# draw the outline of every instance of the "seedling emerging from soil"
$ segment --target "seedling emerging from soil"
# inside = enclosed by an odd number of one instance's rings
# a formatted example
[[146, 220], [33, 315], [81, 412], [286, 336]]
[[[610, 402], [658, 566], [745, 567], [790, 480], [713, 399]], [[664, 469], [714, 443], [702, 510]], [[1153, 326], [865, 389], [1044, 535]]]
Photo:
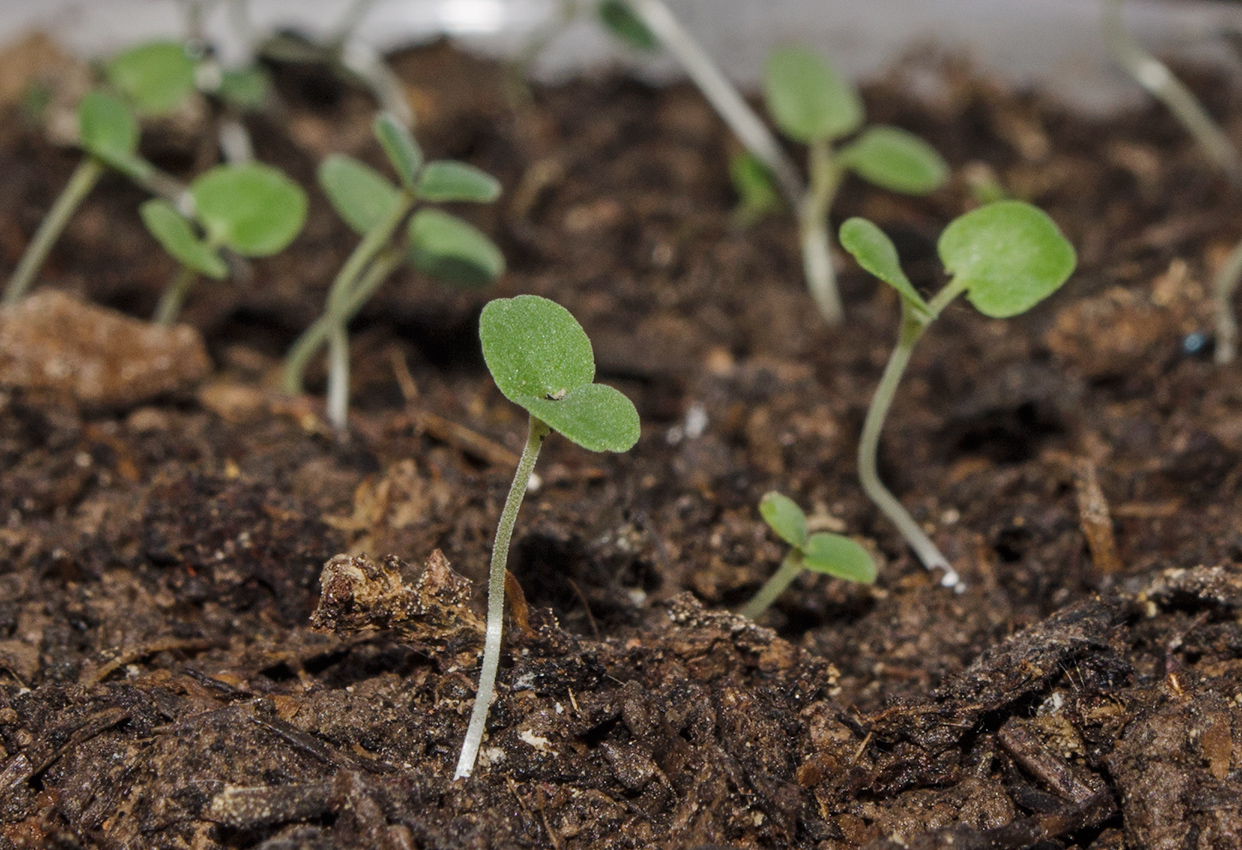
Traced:
[[759, 506], [760, 514], [772, 530], [792, 547], [778, 569], [739, 613], [754, 620], [761, 615], [804, 569], [837, 577], [845, 580], [868, 584], [874, 583], [876, 576], [876, 564], [864, 547], [846, 537], [825, 532], [809, 533], [807, 517], [794, 501], [777, 492], [769, 492], [763, 496]]
[[892, 400], [914, 348], [926, 329], [956, 297], [964, 293], [978, 311], [992, 318], [1006, 318], [1023, 313], [1059, 289], [1076, 266], [1075, 251], [1048, 216], [1035, 207], [1020, 201], [999, 201], [969, 212], [950, 223], [939, 239], [937, 252], [951, 280], [930, 301], [924, 300], [904, 273], [894, 245], [877, 226], [861, 218], [848, 219], [840, 230], [840, 241], [865, 270], [891, 285], [900, 296], [902, 316], [900, 334], [867, 413], [858, 451], [859, 476], [865, 492], [895, 525], [928, 569], [943, 568], [942, 585], [960, 590], [965, 587], [946, 558], [881, 481], [877, 469], [879, 438]]
[[863, 126], [864, 112], [858, 92], [817, 54], [805, 49], [793, 47], [774, 51], [767, 64], [764, 82], [766, 103], [775, 123], [786, 136], [808, 146], [810, 188], [802, 204], [796, 209], [805, 271], [809, 288], [823, 317], [832, 325], [841, 322], [842, 312], [827, 236], [828, 213], [843, 177], [851, 172], [880, 187], [908, 194], [927, 194], [942, 185], [950, 172], [943, 158], [926, 142], [909, 132], [890, 126], [871, 126], [842, 148], [834, 147], [841, 140], [856, 133]]
[[[1131, 77], [1165, 105], [1210, 158], [1219, 166], [1235, 189], [1242, 188], [1242, 152], [1225, 131], [1219, 127], [1190, 89], [1175, 76], [1166, 65], [1141, 46], [1125, 27], [1122, 18], [1122, 0], [1104, 0], [1104, 34], [1106, 47], [1113, 58]], [[1233, 299], [1242, 280], [1242, 241], [1240, 241], [1219, 268], [1213, 282], [1216, 317], [1215, 361], [1220, 364], [1230, 363], [1236, 358], [1239, 331], [1233, 308]]]
[[553, 430], [590, 451], [624, 452], [636, 444], [640, 431], [638, 414], [629, 399], [613, 387], [593, 383], [595, 367], [591, 342], [580, 325], [566, 309], [540, 296], [522, 295], [514, 298], [493, 300], [485, 306], [480, 318], [480, 335], [485, 362], [502, 394], [529, 413], [528, 437], [498, 525], [489, 572], [487, 621], [480, 682], [454, 778], [468, 777], [472, 773], [483, 735], [500, 659], [507, 555], [517, 515], [544, 438]]
[[300, 231], [306, 218], [307, 200], [304, 190], [277, 169], [256, 162], [242, 165], [221, 165], [210, 170], [191, 183], [189, 194], [193, 202], [194, 216], [202, 234], [167, 201], [160, 199], [149, 200], [139, 209], [147, 229], [182, 266], [160, 300], [153, 321], [167, 327], [174, 322], [186, 297], [200, 273], [218, 281], [227, 277], [228, 268], [219, 250], [224, 248], [244, 257], [270, 256], [284, 249]]
[[[395, 118], [383, 113], [375, 122], [374, 133], [400, 180], [397, 186], [364, 163], [343, 155], [331, 155], [321, 166], [318, 180], [338, 213], [362, 239], [332, 283], [324, 315], [307, 329], [291, 349], [285, 361], [283, 382], [286, 392], [300, 393], [307, 364], [325, 343], [329, 346], [328, 417], [337, 428], [345, 428], [347, 418], [349, 373], [347, 325], [379, 287], [404, 262], [440, 280], [462, 286], [482, 286], [494, 281], [504, 270], [504, 257], [489, 239], [466, 221], [424, 204], [446, 202], [492, 203], [499, 195], [500, 185], [493, 177], [468, 164], [447, 160], [426, 162], [417, 142]], [[394, 238], [404, 222], [404, 236]]]

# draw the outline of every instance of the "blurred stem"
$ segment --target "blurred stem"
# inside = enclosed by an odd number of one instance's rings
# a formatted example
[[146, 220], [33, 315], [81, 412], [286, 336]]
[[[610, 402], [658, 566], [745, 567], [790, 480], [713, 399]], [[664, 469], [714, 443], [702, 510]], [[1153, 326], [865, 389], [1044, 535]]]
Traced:
[[154, 324], [163, 327], [169, 327], [173, 325], [180, 312], [185, 299], [196, 282], [199, 274], [187, 265], [182, 264], [175, 276], [166, 288], [158, 304], [152, 320]]
[[843, 311], [831, 255], [828, 214], [841, 180], [841, 167], [835, 162], [830, 142], [824, 138], [810, 143], [809, 153], [810, 188], [797, 212], [804, 270], [808, 287], [821, 315], [829, 325], [838, 326], [843, 321]]
[[1215, 362], [1222, 365], [1232, 363], [1236, 357], [1238, 342], [1239, 330], [1233, 307], [1233, 299], [1242, 276], [1242, 241], [1238, 242], [1217, 272], [1213, 283], [1216, 317]]
[[756, 619], [782, 594], [804, 569], [803, 559], [799, 550], [793, 549], [786, 556], [777, 570], [746, 605], [738, 612], [749, 619]]
[[104, 164], [94, 156], [84, 155], [59, 197], [42, 221], [6, 286], [3, 304], [14, 304], [24, 296], [37, 276], [51, 249], [62, 233], [69, 220], [104, 172]]
[[453, 779], [467, 778], [472, 774], [481, 744], [499, 665], [503, 633], [503, 616], [507, 562], [513, 529], [543, 441], [550, 432], [550, 426], [531, 415], [529, 422], [528, 437], [500, 518], [493, 548], [489, 572], [487, 617], [484, 649], [479, 683], [469, 723]]
[[326, 410], [328, 419], [338, 431], [344, 431], [347, 426], [350, 369], [348, 336], [344, 324], [333, 323], [328, 330], [329, 359], [328, 388]]

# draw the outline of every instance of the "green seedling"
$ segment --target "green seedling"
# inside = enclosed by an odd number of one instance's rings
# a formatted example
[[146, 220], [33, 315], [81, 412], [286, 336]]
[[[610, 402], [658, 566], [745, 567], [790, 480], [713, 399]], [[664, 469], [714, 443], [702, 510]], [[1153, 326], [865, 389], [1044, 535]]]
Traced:
[[479, 685], [454, 778], [468, 777], [472, 773], [481, 743], [500, 660], [507, 556], [515, 522], [544, 438], [553, 430], [590, 451], [625, 452], [635, 444], [640, 434], [639, 416], [630, 400], [615, 388], [594, 383], [595, 367], [592, 346], [584, 330], [565, 308], [540, 296], [523, 295], [489, 302], [480, 316], [480, 336], [485, 362], [503, 396], [529, 412], [527, 440], [498, 525], [490, 563], [485, 641]]
[[772, 53], [765, 69], [764, 88], [767, 107], [779, 130], [791, 139], [807, 146], [810, 187], [797, 212], [805, 276], [823, 319], [834, 325], [842, 321], [842, 310], [827, 235], [828, 213], [843, 178], [850, 172], [884, 189], [915, 195], [930, 193], [944, 183], [950, 170], [941, 156], [928, 144], [910, 132], [886, 125], [863, 128], [864, 112], [861, 99], [854, 87], [813, 51], [791, 46]]
[[[1212, 118], [1206, 109], [1185, 84], [1175, 76], [1167, 66], [1140, 45], [1125, 27], [1122, 18], [1122, 0], [1104, 0], [1104, 37], [1106, 48], [1117, 63], [1147, 91], [1164, 104], [1209, 157], [1217, 164], [1235, 189], [1242, 187], [1242, 151]], [[1215, 361], [1221, 365], [1233, 362], [1237, 355], [1239, 329], [1233, 308], [1233, 299], [1242, 280], [1242, 241], [1239, 241], [1218, 270], [1212, 283], [1216, 315]]]
[[302, 392], [305, 368], [326, 343], [329, 353], [327, 417], [341, 430], [347, 424], [349, 369], [347, 326], [384, 281], [404, 262], [441, 281], [463, 286], [483, 286], [495, 280], [504, 270], [504, 258], [494, 244], [472, 225], [429, 204], [448, 202], [489, 203], [499, 197], [500, 185], [493, 177], [468, 164], [447, 160], [427, 161], [410, 133], [392, 116], [383, 113], [374, 124], [375, 135], [400, 181], [395, 184], [365, 164], [344, 155], [331, 155], [319, 169], [319, 182], [339, 215], [362, 238], [332, 283], [324, 315], [305, 331], [291, 349], [284, 364], [283, 385], [288, 393]]
[[979, 312], [991, 318], [1008, 318], [1025, 312], [1060, 288], [1076, 266], [1075, 251], [1048, 216], [1034, 206], [1018, 201], [998, 201], [965, 214], [950, 223], [938, 241], [938, 254], [951, 279], [931, 300], [924, 300], [906, 276], [893, 243], [877, 226], [862, 218], [851, 218], [840, 227], [840, 242], [865, 270], [892, 286], [900, 297], [902, 318], [898, 341], [889, 359], [866, 416], [858, 450], [859, 478], [867, 495], [896, 526], [928, 570], [943, 569], [942, 585], [960, 590], [965, 587], [947, 559], [878, 477], [877, 464], [879, 439], [888, 412], [915, 345], [929, 326], [953, 300], [963, 293]]
[[153, 319], [158, 325], [169, 326], [176, 320], [184, 301], [200, 274], [218, 280], [227, 278], [228, 267], [220, 251], [226, 249], [240, 256], [253, 258], [269, 256], [283, 250], [301, 230], [306, 218], [307, 200], [304, 190], [277, 169], [256, 162], [240, 165], [221, 165], [210, 170], [195, 180], [188, 189], [194, 212], [193, 222], [164, 199], [146, 201], [139, 210], [149, 231], [181, 265], [160, 301]]
[[794, 501], [777, 492], [769, 492], [762, 497], [759, 508], [762, 518], [775, 533], [792, 547], [778, 569], [755, 595], [739, 612], [750, 619], [757, 619], [805, 569], [864, 584], [874, 584], [877, 570], [874, 560], [862, 546], [846, 537], [826, 532], [809, 533], [807, 516]]

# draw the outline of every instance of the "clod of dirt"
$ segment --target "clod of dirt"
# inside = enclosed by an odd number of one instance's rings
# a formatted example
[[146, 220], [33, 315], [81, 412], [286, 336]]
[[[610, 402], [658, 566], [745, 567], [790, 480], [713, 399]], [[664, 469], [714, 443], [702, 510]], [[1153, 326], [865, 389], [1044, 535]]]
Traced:
[[208, 375], [212, 367], [203, 341], [197, 330], [183, 324], [167, 329], [98, 306], [86, 304], [66, 294], [49, 290], [35, 293], [14, 305], [0, 308], [0, 385], [66, 397], [85, 407], [123, 408], [194, 386]]

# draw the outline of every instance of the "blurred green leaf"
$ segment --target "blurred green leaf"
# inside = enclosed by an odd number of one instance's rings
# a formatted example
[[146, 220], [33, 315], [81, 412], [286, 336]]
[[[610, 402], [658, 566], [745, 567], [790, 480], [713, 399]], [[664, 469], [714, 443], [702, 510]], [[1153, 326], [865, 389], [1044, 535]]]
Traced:
[[375, 120], [373, 130], [376, 137], [403, 185], [410, 190], [414, 189], [418, 172], [422, 166], [424, 159], [421, 149], [408, 130], [395, 116], [385, 112], [380, 114]]
[[141, 114], [159, 114], [176, 110], [195, 90], [196, 60], [188, 55], [183, 45], [175, 42], [153, 42], [129, 49], [117, 55], [105, 66], [105, 75], [109, 83], [130, 101]]
[[436, 209], [421, 209], [411, 217], [408, 227], [411, 261], [416, 268], [436, 278], [449, 283], [470, 286], [481, 286], [493, 282], [505, 269], [504, 259], [498, 248], [484, 234], [462, 219]]
[[218, 280], [226, 278], [228, 273], [227, 265], [217, 252], [205, 243], [195, 234], [190, 223], [167, 201], [160, 199], [152, 199], [140, 205], [140, 215], [149, 232], [155, 237], [170, 255], [183, 264], [207, 276]]
[[877, 126], [866, 129], [858, 139], [839, 152], [839, 162], [873, 184], [895, 191], [916, 195], [925, 194], [939, 188], [949, 177], [948, 165], [936, 150], [916, 135], [895, 127]]
[[248, 67], [246, 68], [225, 70], [222, 75], [220, 86], [217, 93], [221, 99], [243, 110], [258, 110], [264, 105], [271, 91], [271, 82], [266, 72], [260, 67]]
[[730, 158], [729, 173], [732, 184], [739, 197], [739, 202], [735, 214], [742, 224], [747, 225], [780, 210], [783, 204], [781, 196], [773, 178], [768, 170], [758, 159], [748, 152], [742, 152]]
[[391, 212], [396, 204], [400, 202], [400, 191], [374, 169], [346, 155], [332, 154], [325, 159], [318, 170], [318, 180], [336, 211], [355, 232], [361, 235], [366, 234]]
[[210, 240], [226, 246], [245, 256], [258, 257], [274, 254], [286, 247], [296, 236], [304, 224], [307, 207], [305, 191], [277, 169], [260, 163], [249, 163], [242, 165], [221, 165], [210, 170], [193, 182], [190, 191], [195, 203], [196, 217], [207, 233]]
[[873, 584], [877, 575], [877, 566], [865, 548], [848, 538], [839, 535], [821, 532], [811, 535], [802, 551], [803, 563], [807, 569], [850, 581], [867, 584]]
[[799, 142], [809, 143], [815, 140], [830, 140], [852, 133], [862, 125], [864, 115], [862, 103], [856, 89], [815, 52], [802, 48], [790, 47], [776, 50], [769, 58], [765, 69], [764, 88], [767, 107], [777, 125], [785, 135]]
[[765, 494], [760, 501], [759, 510], [764, 520], [780, 538], [794, 547], [800, 549], [806, 544], [808, 537], [807, 519], [801, 508], [791, 499], [778, 492], [773, 491]]
[[419, 199], [430, 202], [447, 202], [460, 201], [485, 203], [494, 201], [500, 196], [501, 184], [489, 174], [471, 165], [455, 161], [433, 161], [426, 164], [419, 175], [415, 192]]
[[603, 26], [617, 38], [629, 46], [646, 51], [653, 51], [659, 47], [659, 41], [642, 20], [635, 15], [623, 0], [604, 0], [597, 5], [597, 14]]
[[98, 91], [85, 94], [78, 107], [80, 145], [87, 151], [107, 163], [113, 164], [133, 157], [137, 150], [139, 138], [139, 126], [129, 108], [118, 98]]

